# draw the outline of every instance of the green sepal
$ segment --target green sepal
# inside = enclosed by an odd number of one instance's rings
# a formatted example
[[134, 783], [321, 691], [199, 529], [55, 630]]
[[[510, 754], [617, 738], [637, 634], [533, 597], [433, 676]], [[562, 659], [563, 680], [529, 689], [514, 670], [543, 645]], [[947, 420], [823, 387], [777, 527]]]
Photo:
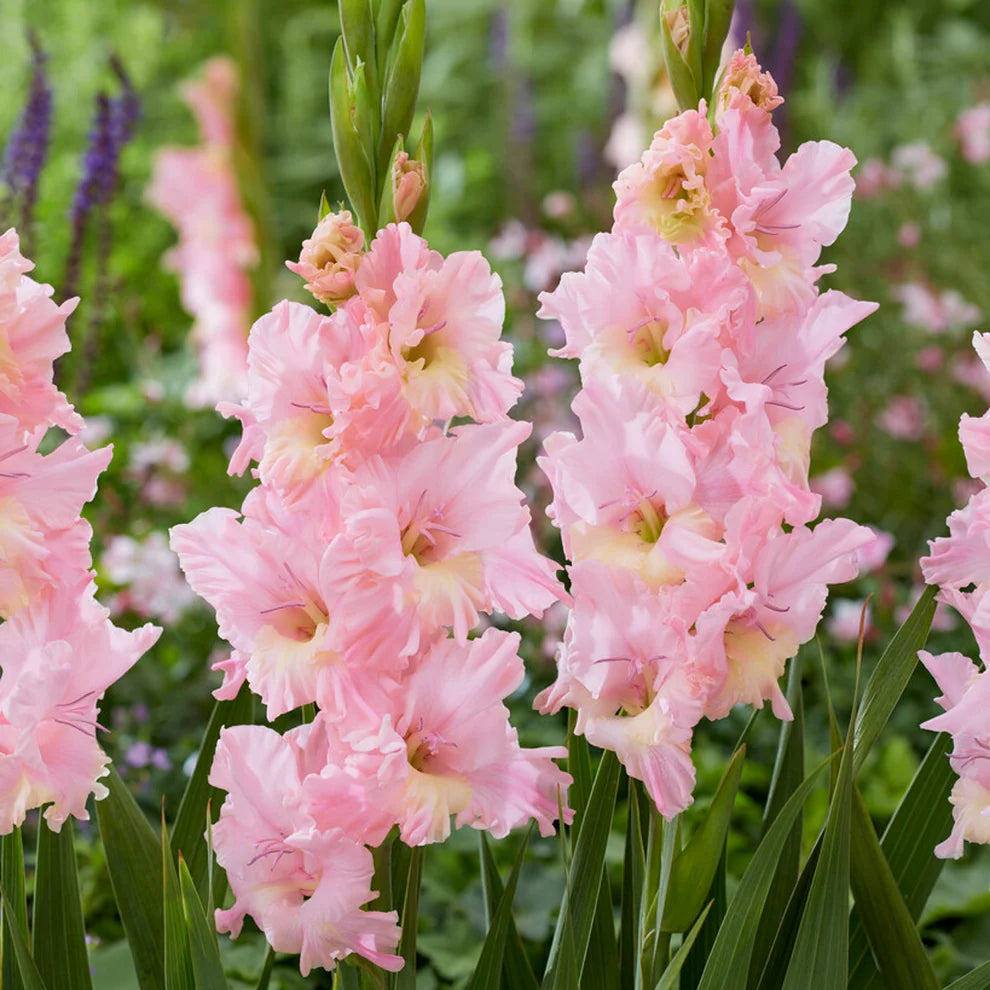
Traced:
[[318, 213], [317, 224], [333, 211], [331, 205], [327, 199], [325, 189], [321, 193], [321, 198]]
[[422, 163], [424, 176], [424, 188], [421, 196], [414, 210], [407, 219], [414, 233], [421, 235], [424, 229], [428, 213], [432, 182], [432, 171], [434, 138], [432, 116], [428, 110], [425, 117], [421, 136], [415, 154], [415, 159]]
[[702, 95], [714, 101], [716, 79], [721, 59], [721, 52], [730, 27], [735, 0], [705, 0], [704, 29], [701, 58], [702, 62]]
[[[356, 93], [348, 75], [342, 40], [338, 39], [332, 56], [329, 80], [330, 109], [334, 148], [341, 177], [357, 221], [370, 241], [377, 230], [374, 159], [366, 150], [374, 145], [364, 145], [356, 121]], [[367, 100], [366, 85], [363, 94]]]
[[356, 73], [358, 66], [363, 64], [367, 69], [369, 90], [373, 93], [377, 93], [377, 60], [374, 16], [372, 10], [371, 0], [339, 0], [339, 7], [341, 31], [348, 68], [351, 74]]
[[683, 932], [689, 930], [702, 909], [717, 868], [728, 830], [745, 758], [745, 748], [740, 748], [733, 756], [724, 773], [705, 820], [684, 848], [675, 856], [660, 929], [671, 932]]
[[666, 10], [663, 6], [660, 15], [661, 35], [664, 59], [671, 85], [680, 110], [692, 109], [697, 107], [700, 99], [698, 82], [694, 76], [691, 69], [674, 42], [665, 16]]
[[409, 0], [402, 7], [386, 66], [381, 99], [381, 127], [377, 145], [377, 166], [379, 175], [383, 174], [392, 153], [397, 136], [408, 134], [412, 123], [420, 82], [425, 43], [425, 0]]

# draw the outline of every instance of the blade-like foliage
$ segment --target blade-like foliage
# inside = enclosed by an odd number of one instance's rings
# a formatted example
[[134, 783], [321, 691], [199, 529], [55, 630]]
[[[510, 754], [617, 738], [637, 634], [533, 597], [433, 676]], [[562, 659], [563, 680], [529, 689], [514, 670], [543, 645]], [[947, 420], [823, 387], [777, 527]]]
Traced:
[[178, 877], [168, 844], [163, 809], [161, 824], [161, 874], [163, 878], [162, 897], [164, 918], [165, 956], [165, 982], [167, 990], [195, 990], [189, 934]]
[[745, 747], [734, 754], [724, 773], [704, 822], [691, 838], [687, 845], [675, 855], [661, 925], [662, 929], [671, 932], [684, 932], [691, 927], [702, 908], [716, 871], [728, 830], [745, 758]]
[[816, 785], [818, 775], [829, 765], [834, 757], [830, 757], [816, 768], [793, 793], [760, 843], [734, 895], [720, 929], [700, 983], [700, 990], [718, 990], [738, 983], [740, 974], [747, 973], [758, 921], [773, 877], [773, 869], [788, 838], [792, 826], [804, 802]]
[[15, 986], [22, 987], [26, 990], [48, 990], [38, 971], [32, 958], [25, 935], [18, 923], [16, 908], [4, 890], [0, 890], [2, 904], [3, 926], [6, 946], [10, 946], [13, 965], [11, 970], [17, 975]]
[[680, 947], [666, 968], [660, 979], [656, 984], [655, 990], [677, 990], [679, 974], [686, 961], [712, 906], [710, 901], [702, 910], [689, 933], [685, 937]]
[[[565, 974], [570, 963], [579, 975], [583, 967], [598, 902], [598, 893], [602, 878], [606, 846], [614, 810], [620, 771], [620, 766], [614, 753], [608, 751], [603, 754], [574, 848], [567, 886], [557, 923], [542, 986], [555, 989], [565, 985]], [[563, 953], [568, 954], [568, 965], [562, 962]]]
[[512, 906], [520, 870], [533, 829], [531, 825], [521, 845], [508, 880], [493, 914], [479, 960], [467, 990], [494, 990], [506, 986], [516, 986], [503, 974], [506, 944], [514, 927], [512, 916]]
[[639, 963], [639, 930], [642, 907], [642, 897], [645, 874], [645, 856], [641, 823], [642, 819], [637, 791], [640, 787], [634, 779], [628, 777], [627, 827], [624, 857], [619, 949], [619, 963], [620, 985], [624, 987], [633, 986]]
[[990, 960], [957, 980], [946, 986], [944, 990], [985, 990], [990, 984]]
[[165, 928], [161, 845], [146, 817], [115, 770], [111, 769], [110, 776], [104, 780], [110, 794], [95, 805], [112, 888], [142, 990], [165, 990]]
[[854, 771], [858, 771], [867, 755], [887, 723], [906, 686], [917, 663], [917, 653], [925, 644], [935, 610], [934, 598], [937, 590], [933, 587], [927, 587], [912, 611], [890, 642], [874, 669], [865, 689], [855, 722]]
[[402, 930], [399, 953], [405, 961], [403, 969], [394, 976], [394, 986], [400, 990], [415, 990], [416, 982], [416, 952], [418, 921], [418, 914], [424, 847], [415, 847], [410, 850], [407, 875], [405, 883], [401, 920]]
[[[503, 970], [507, 984], [522, 990], [538, 990], [539, 985], [525, 952], [511, 912], [508, 919], [509, 930], [506, 940], [503, 961]], [[502, 899], [504, 889], [486, 833], [479, 830], [479, 843], [481, 851], [482, 869], [482, 879], [486, 905], [486, 921], [489, 929]]]
[[207, 900], [208, 853], [204, 825], [208, 805], [214, 810], [214, 815], [218, 814], [223, 798], [223, 792], [209, 785], [208, 778], [220, 732], [224, 726], [249, 723], [253, 720], [254, 701], [248, 685], [244, 683], [235, 699], [216, 702], [204, 734], [194, 770], [186, 786], [171, 833], [171, 847], [174, 858], [181, 852], [201, 899]]
[[[0, 839], [0, 886], [6, 893], [10, 908], [3, 911], [5, 916], [10, 913], [27, 945], [29, 938], [28, 932], [22, 835], [20, 828], [16, 827]], [[2, 938], [2, 972], [0, 976], [0, 987], [19, 990], [23, 987], [14, 950], [7, 951], [12, 937], [7, 934], [7, 926], [3, 924], [0, 934]]]
[[853, 795], [851, 845], [851, 883], [857, 906], [885, 984], [889, 986], [911, 986], [921, 990], [938, 990], [939, 986], [915, 924], [882, 851], [872, 823], [859, 793], [856, 789]]
[[33, 951], [39, 973], [50, 990], [92, 990], [84, 922], [78, 882], [76, 857], [73, 839], [74, 830], [71, 819], [63, 823], [60, 832], [54, 833], [42, 820], [39, 825], [33, 916]]
[[178, 863], [179, 884], [182, 898], [182, 905], [189, 941], [191, 964], [196, 990], [227, 990], [227, 984], [219, 951], [215, 929], [206, 912], [184, 858], [180, 855]]
[[[947, 835], [952, 825], [952, 811], [948, 799], [955, 777], [947, 758], [952, 742], [948, 734], [940, 734], [933, 742], [886, 829], [880, 842], [881, 848], [912, 919], [917, 921], [945, 862], [934, 855], [934, 846]], [[881, 985], [881, 979], [858, 910], [853, 910], [850, 939], [850, 988], [862, 988]]]

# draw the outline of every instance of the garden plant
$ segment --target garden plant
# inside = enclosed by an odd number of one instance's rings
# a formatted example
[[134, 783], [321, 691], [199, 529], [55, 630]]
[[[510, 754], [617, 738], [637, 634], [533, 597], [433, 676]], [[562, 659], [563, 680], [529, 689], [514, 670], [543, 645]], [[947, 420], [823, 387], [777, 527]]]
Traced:
[[985, 220], [990, 210], [990, 19], [980, 4], [866, 3], [849, 15], [819, 2], [386, 0], [185, 6], [147, 0], [45, 0], [34, 10], [0, 2], [11, 43], [0, 199], [0, 508], [0, 986], [28, 990], [182, 990], [411, 987], [684, 990], [990, 987], [990, 472], [990, 345]]

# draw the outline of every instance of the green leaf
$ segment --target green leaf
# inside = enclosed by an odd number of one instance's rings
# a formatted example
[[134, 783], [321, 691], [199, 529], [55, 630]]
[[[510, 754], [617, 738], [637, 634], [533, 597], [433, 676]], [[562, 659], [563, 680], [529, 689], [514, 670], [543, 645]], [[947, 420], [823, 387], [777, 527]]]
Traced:
[[834, 755], [823, 762], [794, 791], [759, 844], [729, 906], [705, 969], [699, 990], [718, 990], [738, 984], [740, 974], [748, 970], [757, 924], [773, 878], [773, 869], [786, 843], [803, 804], [815, 786], [818, 775], [833, 761]]
[[886, 986], [910, 986], [919, 990], [939, 990], [939, 986], [913, 919], [906, 905], [882, 850], [871, 820], [859, 793], [856, 789], [853, 795], [851, 845], [851, 879], [854, 898]]
[[85, 927], [79, 890], [72, 820], [65, 821], [58, 833], [53, 832], [42, 819], [39, 825], [33, 913], [33, 951], [39, 973], [50, 990], [92, 990]]
[[189, 934], [178, 877], [167, 840], [163, 803], [161, 822], [161, 868], [163, 879], [162, 895], [164, 920], [165, 960], [165, 982], [167, 990], [195, 990], [195, 981], [193, 972]]
[[[598, 894], [603, 872], [606, 847], [614, 810], [620, 772], [620, 766], [614, 753], [607, 751], [602, 756], [574, 849], [568, 880], [542, 984], [544, 988], [558, 988], [565, 985], [565, 975], [570, 964], [579, 975], [583, 967], [598, 902]], [[562, 960], [561, 953], [568, 953], [568, 964]]]
[[909, 680], [917, 662], [917, 653], [925, 644], [935, 610], [934, 598], [937, 590], [933, 587], [927, 587], [907, 619], [894, 636], [875, 667], [865, 689], [856, 720], [854, 751], [854, 772], [858, 770], [889, 719]]
[[355, 92], [348, 75], [342, 40], [338, 40], [331, 61], [329, 85], [331, 120], [334, 148], [341, 177], [353, 210], [368, 239], [373, 237], [377, 229], [374, 158], [369, 156], [369, 148], [363, 144], [355, 122]]
[[[800, 652], [791, 662], [788, 680], [787, 699], [793, 715], [793, 720], [781, 722], [777, 752], [761, 830], [764, 835], [776, 818], [784, 804], [803, 779], [804, 769], [804, 715], [802, 681], [803, 658]], [[774, 938], [782, 920], [800, 870], [802, 815], [800, 811], [774, 870], [774, 877], [762, 912], [750, 967], [750, 980], [754, 981], [761, 973], [770, 953]]]
[[607, 871], [603, 870], [602, 879], [599, 888], [597, 910], [596, 910], [582, 976], [582, 985], [594, 987], [598, 990], [619, 990], [619, 960], [611, 892]]
[[620, 961], [620, 984], [626, 988], [635, 985], [635, 975], [639, 966], [639, 932], [642, 909], [642, 896], [645, 877], [645, 857], [641, 822], [640, 803], [637, 794], [640, 785], [632, 778], [628, 778], [627, 827], [624, 857], [619, 949]]
[[390, 50], [382, 91], [382, 118], [377, 147], [377, 160], [378, 174], [383, 175], [398, 135], [408, 136], [418, 95], [425, 44], [425, 0], [409, 0], [402, 7], [393, 44]]
[[423, 857], [425, 851], [423, 847], [413, 847], [410, 852], [408, 871], [405, 887], [403, 907], [401, 917], [402, 933], [399, 948], [399, 953], [405, 961], [405, 966], [395, 977], [395, 986], [401, 990], [415, 990], [417, 977], [416, 975], [418, 914]]
[[512, 906], [520, 870], [533, 830], [532, 824], [521, 844], [512, 870], [492, 917], [479, 960], [467, 990], [495, 990], [506, 985], [517, 986], [503, 978], [503, 970], [506, 945], [511, 933], [515, 928], [512, 915]]
[[[264, 962], [257, 986], [255, 990], [268, 990], [275, 959], [275, 951], [269, 946]], [[334, 986], [336, 987], [337, 981], [335, 976]], [[338, 965], [338, 971], [343, 968]]]
[[[848, 979], [848, 930], [852, 796], [853, 792], [853, 734], [856, 717], [857, 692], [855, 694], [846, 743], [842, 748], [838, 777], [832, 793], [821, 845], [821, 854], [815, 870], [783, 984], [784, 990], [846, 990]], [[859, 674], [857, 666], [857, 690]]]
[[[511, 912], [508, 919], [509, 930], [506, 940], [502, 965], [506, 984], [520, 990], [538, 990], [539, 985], [525, 952]], [[504, 889], [486, 833], [479, 830], [479, 843], [481, 852], [483, 889], [485, 896], [486, 923], [489, 929], [501, 901]]]
[[693, 941], [693, 947], [683, 964], [680, 980], [680, 990], [695, 990], [700, 982], [707, 960], [716, 939], [727, 908], [726, 876], [727, 872], [727, 853], [724, 845], [719, 858], [718, 866], [708, 894], [709, 902], [706, 908], [706, 916]]
[[[952, 811], [948, 799], [955, 777], [947, 758], [953, 742], [948, 734], [939, 734], [933, 742], [881, 838], [880, 846], [912, 919], [918, 920], [945, 862], [934, 855], [934, 846], [949, 833], [952, 826]], [[858, 910], [853, 910], [850, 939], [850, 987], [861, 988], [879, 983], [880, 977]]]
[[208, 918], [192, 877], [184, 858], [180, 855], [178, 863], [179, 884], [181, 892], [184, 917], [189, 936], [190, 955], [196, 990], [228, 990], [214, 926]]
[[701, 911], [689, 933], [685, 937], [675, 955], [666, 968], [661, 978], [656, 985], [655, 990], [677, 990], [679, 974], [697, 938], [712, 907], [711, 901]]
[[14, 985], [29, 990], [48, 990], [35, 965], [30, 953], [26, 937], [19, 924], [17, 908], [9, 898], [5, 888], [0, 893], [2, 900], [3, 928], [5, 940], [13, 950], [13, 968], [17, 981]]
[[593, 782], [590, 750], [586, 739], [574, 731], [576, 720], [574, 711], [570, 710], [568, 716], [568, 725], [567, 748], [568, 752], [567, 769], [573, 780], [568, 792], [569, 801], [574, 810], [574, 818], [571, 828], [572, 845], [576, 842], [584, 815], [589, 801]]
[[164, 977], [165, 959], [165, 924], [162, 891], [163, 886], [161, 845], [150, 824], [114, 768], [104, 782], [110, 791], [106, 798], [96, 803], [96, 810], [112, 888], [142, 990], [166, 990]]
[[945, 987], [945, 990], [985, 990], [990, 984], [990, 961], [978, 967], [974, 970], [955, 981]]
[[224, 792], [210, 785], [208, 779], [220, 733], [223, 727], [253, 722], [254, 697], [246, 683], [234, 699], [216, 702], [205, 731], [192, 775], [186, 785], [172, 829], [170, 844], [173, 857], [183, 856], [201, 899], [208, 899], [208, 866], [210, 857], [203, 824], [207, 821], [207, 806], [212, 807], [215, 821], [224, 798]]
[[745, 758], [745, 748], [741, 748], [734, 754], [725, 771], [704, 821], [685, 847], [675, 856], [661, 926], [662, 930], [673, 932], [687, 931], [691, 927], [702, 908], [716, 871], [729, 826]]
[[[6, 892], [11, 914], [26, 944], [30, 938], [28, 930], [22, 836], [20, 827], [16, 827], [0, 839], [0, 886]], [[15, 953], [2, 951], [2, 975], [0, 975], [0, 986], [9, 990], [19, 990], [23, 987]], [[2, 945], [5, 949], [10, 941], [5, 924], [2, 929]], [[4, 917], [8, 915], [8, 909], [4, 908]]]

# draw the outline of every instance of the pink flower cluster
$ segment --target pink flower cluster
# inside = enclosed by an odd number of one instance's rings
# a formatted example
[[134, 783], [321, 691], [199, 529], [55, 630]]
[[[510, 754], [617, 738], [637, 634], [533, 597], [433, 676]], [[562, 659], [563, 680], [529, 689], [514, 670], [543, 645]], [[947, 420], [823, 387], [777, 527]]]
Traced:
[[721, 719], [739, 702], [761, 707], [768, 699], [777, 717], [791, 717], [778, 683], [788, 659], [815, 633], [831, 583], [850, 580], [859, 568], [859, 550], [874, 541], [873, 532], [844, 518], [809, 527], [820, 511], [820, 497], [808, 489], [811, 433], [828, 420], [824, 364], [844, 343], [842, 334], [876, 308], [835, 291], [818, 293], [819, 253], [843, 230], [851, 203], [853, 154], [827, 141], [806, 143], [782, 165], [770, 111], [781, 102], [772, 78], [740, 50], [728, 62], [711, 127], [705, 104], [674, 117], [657, 133], [642, 159], [618, 175], [613, 230], [595, 236], [584, 272], [565, 274], [555, 292], [543, 295], [540, 315], [560, 321], [567, 339], [558, 355], [579, 359], [583, 387], [573, 403], [583, 434], [558, 433], [547, 439], [542, 463], [555, 493], [549, 513], [562, 532], [574, 603], [558, 659], [558, 680], [536, 699], [541, 711], [577, 710], [577, 730], [594, 744], [615, 751], [631, 776], [643, 780], [659, 811], [669, 819], [690, 804], [695, 773], [690, 754], [693, 728], [702, 718]]
[[[964, 508], [954, 511], [948, 519], [950, 535], [930, 542], [930, 555], [920, 561], [927, 584], [940, 586], [938, 600], [955, 608], [973, 630], [984, 667], [981, 671], [973, 661], [957, 652], [934, 655], [922, 650], [918, 655], [935, 679], [942, 694], [937, 700], [945, 712], [923, 723], [921, 727], [951, 734], [954, 741], [950, 761], [959, 778], [952, 790], [954, 825], [950, 836], [934, 850], [939, 857], [957, 858], [962, 855], [965, 840], [990, 844], [990, 719], [987, 714], [990, 703], [990, 676], [985, 669], [990, 652], [990, 488], [990, 411], [977, 419], [964, 414], [959, 424], [959, 436], [965, 453], [969, 474], [981, 484]], [[990, 334], [974, 333], [974, 346], [986, 369], [990, 371]]]
[[91, 794], [98, 799], [108, 794], [99, 779], [106, 775], [109, 759], [96, 742], [97, 704], [104, 693], [157, 639], [161, 631], [149, 624], [131, 633], [114, 627], [95, 597], [90, 552], [91, 526], [79, 516], [83, 506], [95, 495], [97, 478], [111, 458], [111, 447], [91, 452], [74, 436], [44, 455], [38, 449], [50, 426], [78, 434], [84, 423], [53, 382], [53, 361], [70, 349], [64, 323], [78, 300], [56, 305], [51, 298], [53, 289], [26, 276], [34, 266], [20, 254], [17, 234], [12, 228], [0, 237], [0, 616], [4, 621], [0, 628], [0, 833], [6, 834], [23, 822], [27, 810], [48, 804], [44, 817], [56, 832], [69, 815], [87, 820], [86, 802]]
[[229, 58], [215, 57], [204, 65], [201, 78], [184, 84], [183, 97], [196, 115], [202, 144], [193, 148], [166, 148], [158, 153], [148, 194], [152, 204], [174, 224], [179, 233], [179, 243], [166, 257], [166, 265], [179, 276], [183, 306], [196, 319], [191, 332], [199, 363], [198, 377], [186, 396], [192, 406], [209, 406], [223, 400], [237, 400], [243, 396], [247, 356], [247, 337], [251, 319], [253, 292], [248, 271], [258, 262], [253, 226], [241, 203], [233, 161], [235, 141], [234, 123], [238, 86], [237, 68]]
[[[539, 614], [563, 595], [554, 564], [536, 552], [522, 495], [514, 482], [517, 449], [531, 428], [507, 417], [522, 384], [511, 376], [512, 346], [500, 340], [504, 304], [498, 279], [477, 251], [440, 256], [405, 224], [389, 225], [363, 253], [348, 214], [324, 219], [308, 246], [305, 276], [314, 291], [339, 305], [329, 317], [297, 303], [281, 302], [251, 330], [246, 399], [220, 408], [244, 424], [230, 470], [241, 473], [253, 460], [260, 483], [246, 498], [241, 513], [216, 507], [171, 533], [190, 585], [217, 610], [220, 634], [233, 648], [218, 697], [232, 697], [245, 679], [274, 717], [303, 705], [319, 706], [315, 720], [281, 736], [264, 726], [227, 729], [221, 737], [210, 781], [229, 792], [213, 836], [218, 859], [227, 872], [237, 903], [217, 916], [219, 928], [238, 934], [245, 914], [252, 915], [276, 950], [300, 953], [303, 973], [355, 952], [389, 969], [398, 969], [396, 914], [360, 910], [373, 897], [371, 852], [394, 826], [410, 846], [444, 840], [453, 821], [501, 835], [533, 818], [548, 835], [570, 778], [553, 764], [563, 748], [522, 749], [503, 702], [524, 679], [518, 635], [489, 627], [479, 638], [469, 638], [482, 613]], [[338, 240], [334, 250], [318, 251], [323, 237]]]

